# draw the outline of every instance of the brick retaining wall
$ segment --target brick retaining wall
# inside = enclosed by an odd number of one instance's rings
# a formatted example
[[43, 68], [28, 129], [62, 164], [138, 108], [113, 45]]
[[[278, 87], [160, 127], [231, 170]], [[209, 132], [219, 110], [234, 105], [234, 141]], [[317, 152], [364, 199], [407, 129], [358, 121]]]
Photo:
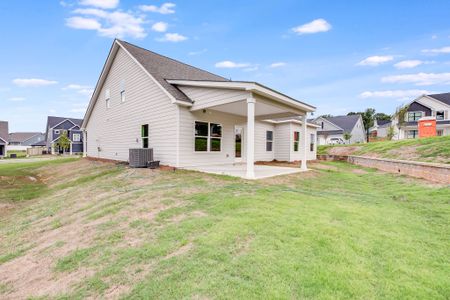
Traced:
[[450, 165], [412, 161], [375, 158], [359, 156], [347, 156], [346, 159], [342, 156], [333, 157], [332, 155], [326, 155], [326, 157], [318, 156], [319, 159], [325, 160], [346, 160], [350, 163], [364, 167], [375, 168], [387, 172], [410, 176], [413, 177], [420, 178], [439, 183], [450, 184]]

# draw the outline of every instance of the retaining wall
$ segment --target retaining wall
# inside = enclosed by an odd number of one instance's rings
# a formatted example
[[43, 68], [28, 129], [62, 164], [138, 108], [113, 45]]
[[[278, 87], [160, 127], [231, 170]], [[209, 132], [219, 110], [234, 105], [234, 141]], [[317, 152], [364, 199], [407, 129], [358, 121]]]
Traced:
[[412, 161], [399, 160], [376, 158], [357, 156], [342, 156], [322, 155], [317, 157], [323, 160], [338, 160], [340, 161], [345, 160], [353, 164], [365, 167], [374, 168], [387, 172], [410, 176], [413, 177], [420, 178], [439, 183], [450, 184], [450, 165]]

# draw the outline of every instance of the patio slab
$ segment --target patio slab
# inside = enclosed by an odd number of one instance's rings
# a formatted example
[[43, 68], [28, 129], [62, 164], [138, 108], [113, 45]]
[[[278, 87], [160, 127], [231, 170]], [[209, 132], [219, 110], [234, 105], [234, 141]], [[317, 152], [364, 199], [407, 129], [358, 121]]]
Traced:
[[246, 178], [246, 164], [218, 164], [216, 165], [199, 166], [191, 167], [185, 167], [182, 169], [197, 171], [201, 172], [221, 175], [225, 175], [247, 179], [259, 179], [268, 178], [276, 176], [292, 174], [302, 172], [306, 172], [298, 168], [284, 167], [261, 165], [255, 165], [255, 178]]

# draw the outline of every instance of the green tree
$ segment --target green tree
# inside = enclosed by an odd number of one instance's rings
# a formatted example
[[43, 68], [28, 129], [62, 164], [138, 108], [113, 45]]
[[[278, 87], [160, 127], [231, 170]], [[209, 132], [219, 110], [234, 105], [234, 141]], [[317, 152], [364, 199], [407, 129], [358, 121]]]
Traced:
[[388, 129], [387, 134], [387, 138], [388, 140], [392, 140], [394, 136], [395, 133], [393, 125], [392, 127], [391, 125]]
[[350, 140], [352, 136], [349, 132], [345, 132], [343, 135], [344, 140], [348, 141], [346, 142], [349, 143], [349, 139]]
[[391, 116], [384, 113], [377, 113], [374, 115], [374, 119], [379, 120], [383, 120], [387, 121], [391, 120]]
[[57, 140], [53, 145], [55, 148], [58, 147], [62, 149], [64, 150], [62, 151], [67, 151], [70, 147], [71, 142], [69, 138], [68, 137], [67, 131], [63, 130], [59, 138]]

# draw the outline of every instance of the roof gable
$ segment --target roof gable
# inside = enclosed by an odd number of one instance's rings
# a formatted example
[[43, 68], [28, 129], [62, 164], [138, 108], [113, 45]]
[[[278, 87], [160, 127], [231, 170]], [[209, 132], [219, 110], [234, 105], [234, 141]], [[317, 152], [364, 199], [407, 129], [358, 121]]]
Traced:
[[435, 94], [427, 95], [427, 96], [439, 101], [445, 104], [450, 106], [450, 93], [443, 93], [439, 94]]
[[357, 115], [352, 115], [340, 116], [324, 118], [327, 120], [341, 128], [346, 132], [351, 132], [361, 117], [359, 114], [355, 114]]
[[48, 119], [48, 128], [53, 128], [58, 125], [63, 123], [66, 121], [70, 121], [73, 125], [71, 126], [81, 126], [83, 120], [81, 119], [70, 118], [62, 117], [49, 116]]
[[177, 100], [185, 101], [191, 103], [192, 101], [182, 92], [175, 86], [167, 82], [166, 79], [194, 80], [229, 81], [227, 79], [209, 72], [186, 64], [131, 44], [127, 42], [118, 40], [118, 43], [126, 49], [130, 55], [134, 57], [137, 61], [153, 78]]
[[10, 133], [9, 136], [8, 141], [11, 142], [17, 142], [21, 143], [24, 142], [37, 135], [41, 134], [43, 133], [37, 132], [13, 132], [15, 133]]

